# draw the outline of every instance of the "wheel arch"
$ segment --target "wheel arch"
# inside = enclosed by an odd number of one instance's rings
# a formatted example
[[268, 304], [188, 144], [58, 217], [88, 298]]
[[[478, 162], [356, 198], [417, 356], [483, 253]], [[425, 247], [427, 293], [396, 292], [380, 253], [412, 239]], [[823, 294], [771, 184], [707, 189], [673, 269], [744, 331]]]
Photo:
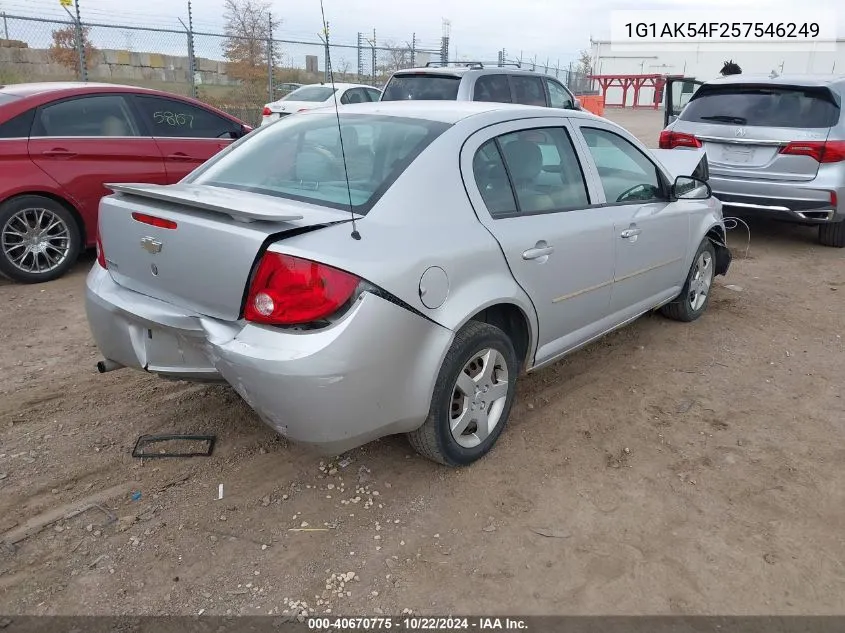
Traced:
[[5, 204], [18, 198], [28, 196], [38, 196], [47, 198], [59, 204], [67, 210], [71, 215], [75, 222], [80, 235], [82, 247], [84, 250], [88, 236], [82, 216], [75, 206], [68, 200], [64, 197], [50, 191], [38, 190], [33, 190], [29, 191], [20, 191], [13, 194], [2, 200], [1, 204]]
[[732, 256], [726, 242], [726, 236], [725, 227], [720, 222], [709, 227], [705, 234], [706, 239], [709, 239], [713, 245], [716, 252], [716, 260], [715, 275], [726, 275], [731, 262]]
[[531, 325], [537, 321], [532, 321], [524, 308], [511, 301], [498, 300], [480, 309], [460, 323], [459, 329], [471, 321], [483, 322], [497, 327], [506, 333], [514, 346], [520, 366], [520, 372], [530, 366], [536, 343], [536, 328]]

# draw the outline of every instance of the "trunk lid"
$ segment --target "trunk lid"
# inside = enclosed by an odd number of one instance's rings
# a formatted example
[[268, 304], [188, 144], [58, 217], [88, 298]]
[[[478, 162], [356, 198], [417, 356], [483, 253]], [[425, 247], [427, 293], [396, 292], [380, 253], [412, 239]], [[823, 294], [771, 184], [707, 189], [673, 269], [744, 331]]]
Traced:
[[[350, 213], [261, 194], [187, 183], [168, 186], [146, 185], [106, 185], [117, 193], [102, 199], [99, 217], [99, 233], [110, 274], [116, 283], [139, 293], [177, 305], [207, 316], [230, 321], [239, 318], [246, 289], [255, 260], [268, 242], [351, 219]], [[175, 228], [152, 225], [138, 213], [175, 224]]]
[[778, 181], [809, 181], [816, 177], [820, 163], [810, 156], [785, 154], [780, 151], [792, 142], [824, 143], [840, 118], [840, 104], [829, 88], [822, 86], [800, 86], [781, 84], [749, 83], [713, 84], [705, 85], [695, 93], [672, 127], [673, 131], [696, 135], [706, 152], [711, 173], [736, 178], [762, 179]]

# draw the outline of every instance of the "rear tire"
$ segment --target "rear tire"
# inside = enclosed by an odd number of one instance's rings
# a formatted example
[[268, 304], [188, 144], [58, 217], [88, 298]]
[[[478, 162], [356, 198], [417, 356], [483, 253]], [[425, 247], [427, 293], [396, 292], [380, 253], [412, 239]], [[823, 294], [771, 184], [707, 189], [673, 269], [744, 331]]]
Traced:
[[64, 275], [76, 262], [82, 246], [82, 238], [73, 214], [61, 204], [47, 197], [35, 195], [24, 195], [7, 201], [0, 206], [0, 272], [15, 281], [23, 283], [38, 283], [50, 281]]
[[516, 381], [519, 365], [512, 342], [502, 330], [490, 324], [471, 321], [459, 331], [441, 367], [435, 386], [428, 418], [420, 428], [408, 434], [409, 442], [416, 451], [430, 460], [449, 466], [465, 466], [481, 458], [491, 449], [506, 425], [514, 398]]
[[691, 268], [681, 293], [674, 301], [661, 307], [662, 314], [671, 319], [683, 322], [690, 322], [695, 320], [703, 314], [709, 303], [712, 286], [715, 275], [715, 248], [708, 238], [705, 238], [700, 245], [693, 260]]
[[819, 225], [819, 242], [824, 246], [839, 248], [845, 247], [845, 220], [832, 223], [824, 224]]

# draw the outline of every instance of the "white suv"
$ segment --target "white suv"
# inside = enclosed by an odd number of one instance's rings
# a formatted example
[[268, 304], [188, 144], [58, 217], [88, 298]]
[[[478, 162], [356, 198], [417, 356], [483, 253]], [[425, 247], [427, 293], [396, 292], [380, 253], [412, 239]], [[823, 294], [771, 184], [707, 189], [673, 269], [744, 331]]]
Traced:
[[454, 67], [437, 62], [431, 62], [423, 68], [406, 69], [394, 72], [383, 91], [380, 101], [423, 100], [450, 100], [513, 103], [577, 110], [581, 109], [580, 102], [564, 84], [553, 77], [528, 70], [499, 66], [485, 67], [481, 62], [461, 62]]

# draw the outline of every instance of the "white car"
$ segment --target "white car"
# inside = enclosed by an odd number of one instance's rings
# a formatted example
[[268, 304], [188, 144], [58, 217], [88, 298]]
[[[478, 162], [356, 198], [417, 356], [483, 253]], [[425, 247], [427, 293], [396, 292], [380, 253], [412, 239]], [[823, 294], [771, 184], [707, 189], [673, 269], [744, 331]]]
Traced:
[[303, 86], [280, 99], [264, 106], [262, 114], [262, 125], [267, 124], [296, 112], [334, 105], [334, 93], [337, 92], [337, 104], [342, 105], [356, 103], [379, 102], [381, 95], [381, 91], [370, 86], [358, 84], [339, 83], [331, 84], [322, 83]]

